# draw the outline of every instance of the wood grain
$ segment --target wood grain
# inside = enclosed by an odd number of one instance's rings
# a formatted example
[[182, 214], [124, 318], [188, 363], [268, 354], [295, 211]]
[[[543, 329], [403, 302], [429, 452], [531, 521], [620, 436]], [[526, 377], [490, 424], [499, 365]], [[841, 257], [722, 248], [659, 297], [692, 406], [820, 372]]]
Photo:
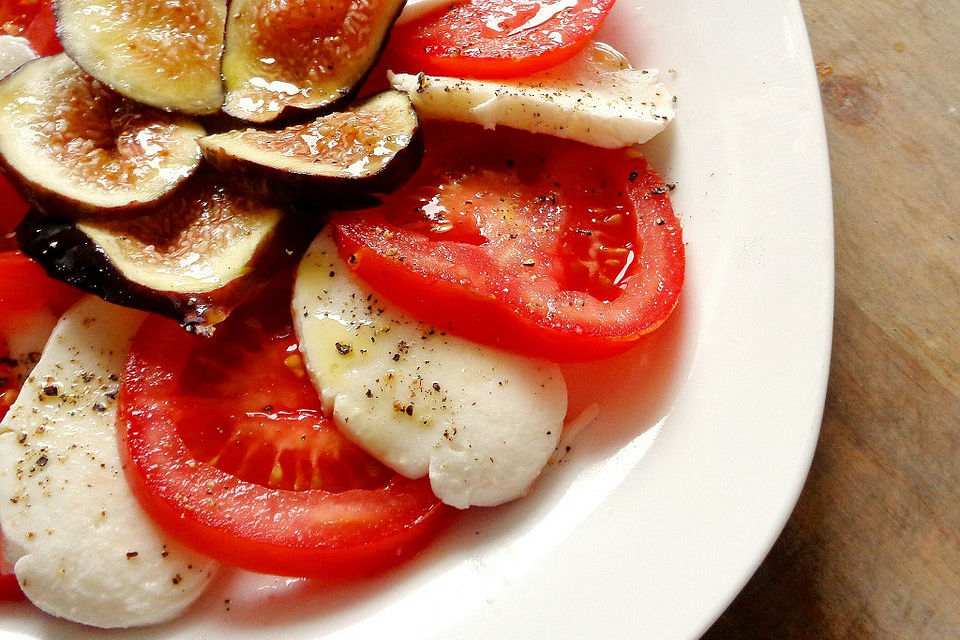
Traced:
[[703, 640], [750, 638], [853, 640], [881, 638], [947, 640], [960, 639], [960, 34], [960, 0], [939, 2], [802, 0], [821, 83], [833, 175], [837, 270], [834, 349], [822, 434], [808, 482], [785, 531], [746, 588], [706, 635]]

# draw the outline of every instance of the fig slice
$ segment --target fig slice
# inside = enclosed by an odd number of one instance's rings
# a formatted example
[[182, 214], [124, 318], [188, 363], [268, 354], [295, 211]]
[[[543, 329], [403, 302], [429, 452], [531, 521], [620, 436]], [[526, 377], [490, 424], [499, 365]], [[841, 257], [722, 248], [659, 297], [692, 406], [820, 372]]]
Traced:
[[192, 114], [210, 114], [219, 110], [223, 97], [220, 69], [227, 0], [170, 0], [162, 2], [145, 2], [141, 0], [54, 0], [54, 8], [57, 19], [57, 34], [66, 52], [86, 71], [121, 94], [150, 106]]
[[299, 240], [287, 230], [287, 219], [279, 209], [268, 207], [224, 184], [216, 174], [208, 172], [194, 178], [169, 200], [148, 214], [132, 218], [77, 221], [30, 212], [17, 229], [17, 239], [23, 252], [43, 265], [49, 275], [116, 304], [151, 311], [176, 319], [189, 331], [210, 335], [214, 325], [227, 317], [233, 308], [275, 275], [276, 271], [296, 259]]
[[402, 10], [405, 0], [328, 0], [320, 4], [314, 0], [232, 0], [227, 21], [222, 71], [226, 93], [223, 110], [234, 117], [254, 123], [270, 122], [282, 115], [293, 115], [303, 110], [331, 109], [353, 98], [381, 54], [391, 27]]
[[124, 98], [85, 73], [63, 54], [30, 61], [0, 82], [0, 156], [5, 170], [33, 204], [46, 212], [70, 216], [97, 213], [120, 213], [155, 203], [169, 194], [197, 169], [202, 158], [196, 139], [206, 133], [202, 127], [191, 120], [146, 107]]
[[423, 145], [417, 115], [408, 96], [402, 92], [387, 89], [344, 111], [322, 116], [309, 123], [293, 125], [279, 131], [248, 129], [210, 135], [199, 140], [204, 156], [215, 168], [232, 176], [239, 175], [244, 186], [275, 201], [302, 203], [306, 200], [321, 201], [332, 206], [339, 206], [363, 199], [366, 194], [387, 193], [399, 187], [416, 171], [423, 156]]

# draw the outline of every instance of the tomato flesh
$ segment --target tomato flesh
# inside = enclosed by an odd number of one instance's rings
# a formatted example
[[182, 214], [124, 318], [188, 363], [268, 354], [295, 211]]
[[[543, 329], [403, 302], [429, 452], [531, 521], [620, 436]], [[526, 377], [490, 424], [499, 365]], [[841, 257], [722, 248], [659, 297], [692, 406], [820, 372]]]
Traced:
[[37, 12], [24, 31], [23, 35], [30, 43], [35, 52], [40, 56], [46, 56], [60, 53], [63, 49], [56, 35], [56, 20], [51, 1], [40, 1]]
[[398, 27], [392, 33], [388, 56], [398, 61], [399, 67], [407, 71], [459, 77], [492, 78], [520, 77], [555, 66], [568, 59], [583, 47], [600, 27], [613, 6], [615, 0], [471, 0], [452, 6], [442, 13], [427, 16], [416, 22]]
[[683, 281], [684, 253], [680, 226], [670, 206], [668, 188], [644, 160], [621, 150], [603, 150], [561, 140], [515, 132], [493, 134], [447, 125], [428, 130], [428, 152], [423, 166], [409, 184], [374, 209], [338, 215], [334, 221], [339, 250], [357, 274], [383, 294], [419, 318], [457, 334], [522, 353], [558, 361], [592, 359], [621, 352], [664, 321], [676, 304]]
[[21, 36], [26, 28], [38, 12], [41, 4], [38, 0], [0, 0], [0, 34], [9, 35]]
[[28, 211], [29, 205], [20, 196], [11, 184], [0, 173], [0, 251], [9, 251], [15, 249], [17, 245], [13, 233], [16, 227]]
[[0, 0], [0, 34], [25, 37], [30, 43], [35, 52], [42, 57], [63, 51], [55, 34], [56, 21], [52, 6], [52, 0]]
[[426, 480], [411, 480], [395, 475], [341, 436], [330, 419], [321, 412], [317, 395], [305, 376], [292, 333], [289, 312], [289, 288], [279, 294], [275, 290], [233, 313], [210, 340], [187, 334], [171, 321], [150, 317], [134, 341], [123, 382], [118, 419], [123, 433], [121, 450], [131, 486], [146, 510], [160, 525], [185, 544], [223, 562], [257, 572], [306, 577], [370, 573], [393, 564], [423, 546], [441, 525], [448, 510], [434, 497]]
[[42, 267], [18, 251], [0, 251], [0, 307], [6, 317], [19, 313], [45, 308], [49, 309], [59, 316], [80, 296], [79, 291], [46, 275]]
[[[292, 490], [321, 489], [334, 491], [381, 486], [388, 481], [392, 473], [342, 437], [322, 411], [317, 393], [305, 378], [306, 372], [289, 320], [280, 313], [264, 314], [247, 307], [241, 311], [237, 322], [225, 323], [210, 340], [194, 340], [177, 396], [184, 412], [205, 417], [179, 432], [185, 444], [197, 460], [214, 466], [244, 481], [271, 487]], [[285, 289], [277, 288], [260, 303], [284, 311], [289, 300], [284, 299]]]

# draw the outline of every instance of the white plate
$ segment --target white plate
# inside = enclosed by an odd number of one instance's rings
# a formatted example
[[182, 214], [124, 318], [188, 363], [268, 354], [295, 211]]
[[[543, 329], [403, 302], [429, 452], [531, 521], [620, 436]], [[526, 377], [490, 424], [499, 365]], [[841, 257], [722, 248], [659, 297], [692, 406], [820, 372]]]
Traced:
[[[574, 409], [597, 402], [601, 412], [595, 424], [570, 434], [571, 451], [549, 470], [530, 497], [500, 509], [470, 511], [414, 562], [375, 580], [327, 585], [229, 572], [220, 577], [209, 594], [180, 622], [130, 633], [130, 637], [331, 638], [567, 638], [692, 639], [707, 628], [751, 575], [783, 527], [804, 481], [818, 434], [828, 370], [832, 315], [833, 261], [830, 183], [820, 101], [802, 16], [796, 0], [620, 0], [602, 35], [640, 65], [658, 67], [680, 98], [678, 121], [647, 150], [653, 165], [678, 186], [673, 196], [688, 246], [688, 275], [681, 305], [672, 321], [638, 350], [609, 362], [567, 367]], [[42, 616], [25, 604], [0, 606], [0, 627], [12, 636], [75, 638], [79, 628]]]

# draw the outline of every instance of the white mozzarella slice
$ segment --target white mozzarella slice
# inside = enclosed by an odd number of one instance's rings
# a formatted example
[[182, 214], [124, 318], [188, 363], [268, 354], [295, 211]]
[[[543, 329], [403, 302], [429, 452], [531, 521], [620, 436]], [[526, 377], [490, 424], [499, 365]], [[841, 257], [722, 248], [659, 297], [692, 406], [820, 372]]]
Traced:
[[432, 13], [438, 12], [450, 6], [464, 2], [466, 0], [407, 0], [400, 15], [394, 25], [400, 25], [415, 21]]
[[393, 87], [409, 94], [418, 114], [424, 117], [475, 123], [490, 129], [500, 125], [570, 139], [605, 148], [619, 148], [645, 142], [664, 129], [675, 116], [675, 97], [657, 79], [657, 69], [632, 69], [624, 57], [607, 45], [594, 43], [565, 63], [541, 73], [514, 80], [478, 80], [436, 76], [387, 73]]
[[26, 39], [22, 37], [4, 34], [0, 36], [0, 78], [2, 78], [15, 70], [28, 61], [38, 57]]
[[48, 309], [40, 308], [25, 314], [15, 314], [0, 317], [0, 335], [6, 343], [0, 345], [0, 354], [8, 357], [14, 364], [14, 373], [21, 379], [25, 378], [30, 372], [38, 360], [50, 334], [57, 321], [56, 315]]
[[524, 495], [556, 448], [566, 410], [567, 398], [565, 383], [558, 365], [523, 357], [437, 332], [428, 325], [417, 322], [381, 298], [355, 276], [340, 256], [327, 231], [316, 239], [299, 265], [293, 300], [293, 316], [307, 370], [342, 432], [392, 469], [410, 478], [429, 476], [434, 493], [444, 502], [459, 508], [496, 505]]
[[132, 339], [144, 315], [88, 296], [71, 308], [58, 323], [38, 363], [0, 427], [0, 522], [5, 538], [4, 555], [12, 563], [24, 593], [39, 608], [54, 615], [98, 627], [125, 627], [159, 622], [174, 617], [200, 594], [217, 566], [212, 561], [182, 547], [160, 531], [139, 506], [126, 483], [118, 452], [115, 423], [118, 382]]

